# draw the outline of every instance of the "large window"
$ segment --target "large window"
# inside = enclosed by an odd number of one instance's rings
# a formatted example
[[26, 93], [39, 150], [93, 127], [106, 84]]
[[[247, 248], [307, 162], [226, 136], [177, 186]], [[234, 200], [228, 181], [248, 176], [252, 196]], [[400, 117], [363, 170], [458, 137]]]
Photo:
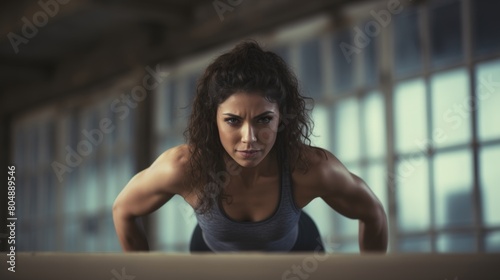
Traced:
[[133, 107], [126, 107], [120, 98], [122, 89], [102, 89], [107, 97], [102, 99], [102, 92], [89, 95], [93, 98], [70, 100], [66, 103], [50, 106], [17, 119], [14, 124], [14, 155], [18, 192], [17, 198], [19, 209], [18, 249], [22, 251], [70, 251], [74, 252], [121, 251], [112, 220], [112, 205], [116, 197], [135, 171], [133, 145], [135, 137], [134, 124], [136, 113]]
[[[494, 236], [498, 233], [498, 222], [488, 222], [488, 218], [498, 213], [500, 208], [492, 206], [488, 200], [493, 188], [497, 190], [500, 183], [488, 170], [488, 166], [494, 165], [493, 160], [500, 138], [493, 133], [488, 138], [482, 135], [496, 130], [492, 119], [500, 119], [500, 114], [484, 108], [499, 105], [498, 98], [500, 87], [494, 76], [500, 77], [498, 73], [498, 57], [500, 50], [494, 39], [487, 42], [482, 39], [483, 30], [479, 31], [477, 26], [498, 21], [491, 13], [478, 13], [486, 7], [499, 6], [493, 1], [458, 1], [432, 1], [426, 4], [410, 7], [397, 16], [393, 30], [393, 47], [396, 54], [393, 73], [394, 80], [393, 97], [395, 156], [395, 178], [396, 206], [393, 213], [397, 218], [397, 251], [473, 252], [499, 250]], [[411, 27], [409, 33], [403, 32], [403, 26]]]

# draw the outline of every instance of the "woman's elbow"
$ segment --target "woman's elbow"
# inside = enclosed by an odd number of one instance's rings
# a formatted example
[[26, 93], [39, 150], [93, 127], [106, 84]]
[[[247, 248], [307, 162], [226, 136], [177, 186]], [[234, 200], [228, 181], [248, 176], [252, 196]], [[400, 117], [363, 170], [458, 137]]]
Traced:
[[128, 220], [132, 218], [133, 218], [126, 206], [118, 197], [114, 202], [112, 208], [113, 221], [114, 219], [116, 223], [117, 220]]

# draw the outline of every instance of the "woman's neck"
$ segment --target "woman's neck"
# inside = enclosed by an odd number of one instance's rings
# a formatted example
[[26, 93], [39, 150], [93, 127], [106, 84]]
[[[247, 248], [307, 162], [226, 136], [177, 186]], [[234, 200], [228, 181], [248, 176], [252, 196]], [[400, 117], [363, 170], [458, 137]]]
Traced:
[[259, 164], [254, 167], [242, 167], [238, 165], [238, 170], [232, 174], [232, 177], [236, 177], [237, 179], [241, 180], [242, 186], [247, 187], [254, 186], [256, 182], [263, 178], [267, 178], [279, 175], [279, 164], [276, 153], [272, 150]]

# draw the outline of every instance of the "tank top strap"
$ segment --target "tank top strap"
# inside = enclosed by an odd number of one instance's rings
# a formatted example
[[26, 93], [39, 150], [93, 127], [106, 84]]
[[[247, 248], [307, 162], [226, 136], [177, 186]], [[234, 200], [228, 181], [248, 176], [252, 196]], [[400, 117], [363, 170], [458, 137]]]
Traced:
[[286, 157], [283, 157], [283, 161], [281, 173], [281, 206], [287, 209], [291, 209], [295, 212], [300, 212], [301, 210], [296, 205], [293, 194], [293, 187], [291, 173], [288, 161]]

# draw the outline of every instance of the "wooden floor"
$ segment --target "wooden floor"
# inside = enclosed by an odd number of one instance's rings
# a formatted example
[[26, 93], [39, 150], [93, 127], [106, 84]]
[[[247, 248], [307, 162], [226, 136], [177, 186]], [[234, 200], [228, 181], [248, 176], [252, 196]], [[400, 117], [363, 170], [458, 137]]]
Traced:
[[2, 264], [0, 274], [0, 279], [32, 279], [105, 280], [190, 279], [228, 279], [241, 280], [250, 279], [254, 280], [271, 279], [275, 280], [286, 279], [290, 280], [319, 279], [357, 279], [406, 280], [410, 279], [427, 280], [475, 280], [500, 280], [500, 254], [443, 254], [361, 255], [329, 254], [325, 255], [305, 254], [265, 254], [259, 253], [237, 254], [199, 254], [193, 255], [183, 254], [143, 253], [113, 254], [107, 253], [98, 254], [38, 253], [16, 253], [15, 272], [8, 272], [5, 260], [6, 253], [2, 252]]

